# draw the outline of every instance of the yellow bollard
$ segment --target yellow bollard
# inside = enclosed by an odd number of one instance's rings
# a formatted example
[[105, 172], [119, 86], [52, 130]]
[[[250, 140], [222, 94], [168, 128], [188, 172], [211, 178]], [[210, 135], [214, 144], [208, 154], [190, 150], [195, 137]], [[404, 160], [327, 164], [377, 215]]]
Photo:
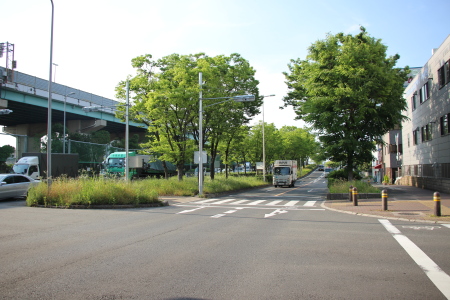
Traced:
[[353, 196], [353, 204], [354, 206], [358, 206], [358, 192], [356, 187], [354, 187], [353, 190], [352, 194]]
[[388, 210], [388, 195], [387, 190], [382, 190], [382, 210], [384, 211]]
[[439, 192], [435, 192], [433, 196], [433, 200], [435, 205], [434, 208], [434, 215], [437, 216], [441, 216], [441, 209], [440, 198], [440, 194]]
[[353, 200], [352, 195], [353, 188], [352, 184], [349, 188], [349, 201], [352, 202], [352, 198]]

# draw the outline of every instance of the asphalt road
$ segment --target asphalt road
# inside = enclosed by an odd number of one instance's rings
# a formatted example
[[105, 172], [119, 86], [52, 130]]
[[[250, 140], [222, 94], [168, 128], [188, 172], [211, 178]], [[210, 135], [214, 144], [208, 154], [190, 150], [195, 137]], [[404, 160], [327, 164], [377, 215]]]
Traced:
[[442, 225], [413, 223], [345, 214], [324, 209], [321, 205], [327, 188], [321, 172], [314, 172], [311, 176], [296, 183], [295, 188], [276, 188], [270, 187], [167, 207], [114, 210], [80, 210], [28, 208], [23, 201], [0, 201], [0, 299], [446, 299], [450, 298], [450, 259], [450, 229]]

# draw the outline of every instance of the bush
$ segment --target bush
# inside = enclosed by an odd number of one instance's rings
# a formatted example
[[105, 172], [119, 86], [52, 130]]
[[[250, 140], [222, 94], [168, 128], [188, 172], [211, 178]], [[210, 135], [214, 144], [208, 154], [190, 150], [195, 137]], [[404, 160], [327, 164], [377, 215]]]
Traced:
[[27, 201], [28, 206], [42, 205], [47, 206], [56, 206], [67, 207], [75, 205], [115, 205], [119, 204], [124, 205], [134, 205], [156, 203], [162, 204], [158, 199], [158, 194], [154, 191], [149, 189], [139, 181], [126, 182], [121, 180], [106, 179], [98, 178], [82, 178], [78, 179], [58, 178], [52, 182], [51, 190], [48, 190], [46, 182], [42, 182], [29, 190]]
[[[148, 179], [136, 180], [127, 182], [120, 179], [104, 178], [93, 178], [81, 177], [77, 179], [59, 178], [53, 181], [50, 191], [48, 191], [46, 182], [42, 182], [38, 185], [31, 188], [28, 193], [27, 202], [27, 206], [34, 206], [38, 205], [67, 207], [75, 205], [130, 205], [149, 204], [153, 203], [158, 204], [163, 204], [158, 199], [159, 195], [188, 196], [193, 196], [198, 194], [198, 180], [196, 177], [186, 178], [180, 182], [174, 177], [167, 179]], [[214, 180], [207, 178], [204, 179], [204, 194], [211, 194], [259, 186], [267, 184], [255, 177], [245, 177], [245, 176], [227, 179], [223, 176], [219, 176]]]
[[[335, 170], [330, 172], [327, 176], [328, 180], [328, 187], [330, 187], [336, 180], [339, 181], [348, 181], [348, 173], [347, 169], [338, 169], [340, 170]], [[353, 171], [353, 179], [356, 180], [361, 180], [362, 178], [358, 172]]]
[[332, 184], [330, 185], [329, 183], [329, 192], [332, 193], [348, 193], [349, 191], [349, 187], [352, 186], [357, 188], [359, 194], [360, 193], [380, 193], [379, 189], [374, 187], [369, 183], [365, 181], [355, 180], [348, 182], [350, 181], [344, 180], [334, 180]]

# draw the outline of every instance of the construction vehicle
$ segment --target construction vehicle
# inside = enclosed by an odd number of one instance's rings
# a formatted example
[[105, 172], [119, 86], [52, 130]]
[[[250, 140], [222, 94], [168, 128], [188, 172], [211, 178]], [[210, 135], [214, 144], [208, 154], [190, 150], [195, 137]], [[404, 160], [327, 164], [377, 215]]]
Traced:
[[[152, 155], [141, 155], [134, 152], [129, 152], [128, 156], [129, 178], [140, 178], [151, 177], [164, 178], [165, 174], [163, 162], [154, 158]], [[126, 152], [114, 152], [109, 155], [103, 164], [103, 174], [121, 177], [125, 176], [126, 160]], [[176, 167], [169, 162], [165, 162], [169, 176], [173, 176], [177, 174]]]

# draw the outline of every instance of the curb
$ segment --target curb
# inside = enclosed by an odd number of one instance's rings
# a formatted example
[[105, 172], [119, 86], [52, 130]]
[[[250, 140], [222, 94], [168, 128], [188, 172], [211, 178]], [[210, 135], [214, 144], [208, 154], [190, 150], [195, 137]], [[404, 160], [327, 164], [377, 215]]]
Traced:
[[422, 220], [418, 219], [410, 219], [393, 217], [385, 216], [374, 215], [349, 211], [341, 210], [333, 208], [328, 207], [325, 205], [326, 201], [326, 200], [321, 203], [321, 207], [332, 211], [343, 213], [355, 215], [369, 217], [386, 219], [403, 221], [414, 222], [424, 223], [435, 224], [449, 224], [449, 222], [441, 221]]

